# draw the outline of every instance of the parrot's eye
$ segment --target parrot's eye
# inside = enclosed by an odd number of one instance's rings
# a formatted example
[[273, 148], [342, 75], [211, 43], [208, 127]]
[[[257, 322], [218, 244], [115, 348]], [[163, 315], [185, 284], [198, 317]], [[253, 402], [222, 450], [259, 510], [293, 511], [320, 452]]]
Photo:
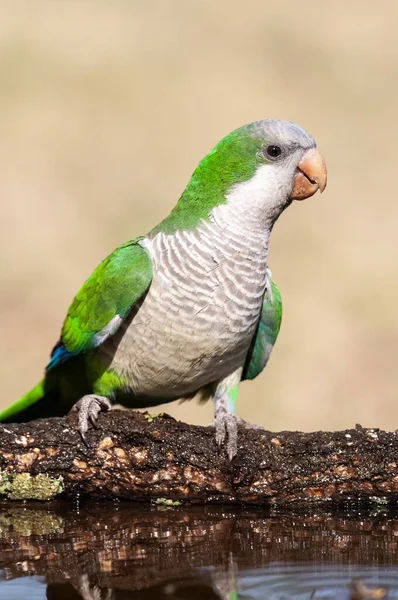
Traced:
[[273, 159], [277, 158], [281, 155], [282, 151], [281, 147], [276, 145], [270, 145], [266, 147], [265, 152], [268, 157]]

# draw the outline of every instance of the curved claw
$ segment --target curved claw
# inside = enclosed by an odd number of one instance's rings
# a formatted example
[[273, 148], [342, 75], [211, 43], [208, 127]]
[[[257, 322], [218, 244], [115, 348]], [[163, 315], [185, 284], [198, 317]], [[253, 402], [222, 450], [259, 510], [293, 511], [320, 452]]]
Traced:
[[72, 407], [71, 411], [78, 411], [78, 430], [84, 443], [88, 445], [86, 437], [90, 422], [96, 428], [98, 428], [98, 417], [101, 412], [106, 412], [111, 410], [111, 403], [109, 399], [105, 397], [92, 394], [84, 396]]
[[215, 435], [217, 444], [220, 448], [224, 443], [227, 438], [226, 449], [229, 460], [231, 460], [237, 455], [238, 424], [236, 416], [229, 413], [224, 413], [222, 414], [217, 414], [213, 422], [216, 431]]
[[226, 448], [228, 457], [230, 462], [237, 454], [238, 427], [241, 427], [245, 429], [256, 430], [264, 430], [264, 428], [258, 424], [250, 423], [235, 415], [228, 413], [217, 414], [212, 424], [215, 428], [216, 432], [215, 433], [216, 441], [220, 449], [227, 439]]

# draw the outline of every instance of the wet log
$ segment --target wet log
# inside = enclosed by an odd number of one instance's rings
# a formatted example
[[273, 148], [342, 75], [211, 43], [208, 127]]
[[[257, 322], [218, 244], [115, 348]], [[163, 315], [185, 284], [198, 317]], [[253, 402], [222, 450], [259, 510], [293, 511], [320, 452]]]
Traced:
[[154, 416], [137, 412], [115, 410], [100, 416], [97, 429], [89, 430], [86, 446], [78, 435], [76, 415], [38, 420], [27, 424], [0, 425], [0, 495], [10, 499], [33, 499], [48, 500], [58, 497], [74, 498], [85, 496], [107, 499], [120, 498], [139, 501], [150, 501], [162, 505], [217, 503], [239, 503], [251, 505], [306, 505], [316, 503], [340, 503], [348, 500], [384, 504], [398, 499], [398, 433], [363, 428], [357, 424], [355, 429], [339, 432], [277, 432], [240, 429], [237, 456], [230, 462], [223, 449], [217, 448], [212, 427], [198, 427], [179, 422], [167, 415]]

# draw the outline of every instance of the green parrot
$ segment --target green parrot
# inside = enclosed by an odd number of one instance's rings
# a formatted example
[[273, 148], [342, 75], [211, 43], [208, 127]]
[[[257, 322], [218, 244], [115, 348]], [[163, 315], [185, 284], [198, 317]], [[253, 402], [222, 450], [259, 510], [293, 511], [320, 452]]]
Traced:
[[326, 186], [326, 167], [313, 139], [297, 124], [279, 120], [261, 120], [238, 128], [224, 138], [201, 160], [175, 207], [164, 220], [147, 234], [123, 244], [104, 259], [82, 286], [69, 307], [59, 340], [53, 349], [43, 381], [0, 413], [0, 422], [25, 422], [35, 418], [64, 415], [72, 408], [79, 411], [78, 428], [84, 440], [90, 423], [95, 424], [100, 412], [109, 410], [113, 401], [132, 408], [150, 407], [173, 400], [191, 398], [198, 394], [203, 399], [212, 398], [214, 405], [214, 424], [217, 443], [225, 446], [230, 460], [237, 454], [238, 426], [252, 426], [235, 416], [238, 385], [243, 380], [254, 378], [265, 368], [279, 331], [282, 311], [280, 292], [272, 280], [267, 261], [270, 234], [278, 217], [292, 201], [306, 199]]

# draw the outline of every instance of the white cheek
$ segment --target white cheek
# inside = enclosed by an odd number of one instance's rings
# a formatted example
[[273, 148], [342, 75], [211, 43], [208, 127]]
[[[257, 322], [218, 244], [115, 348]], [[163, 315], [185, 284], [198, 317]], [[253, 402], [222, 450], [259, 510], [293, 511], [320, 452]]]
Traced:
[[267, 206], [271, 209], [285, 204], [291, 192], [293, 180], [294, 166], [289, 164], [265, 164], [258, 167], [253, 177], [248, 181], [235, 185], [227, 196], [226, 195], [228, 204], [247, 210], [249, 207], [256, 208], [266, 209]]

